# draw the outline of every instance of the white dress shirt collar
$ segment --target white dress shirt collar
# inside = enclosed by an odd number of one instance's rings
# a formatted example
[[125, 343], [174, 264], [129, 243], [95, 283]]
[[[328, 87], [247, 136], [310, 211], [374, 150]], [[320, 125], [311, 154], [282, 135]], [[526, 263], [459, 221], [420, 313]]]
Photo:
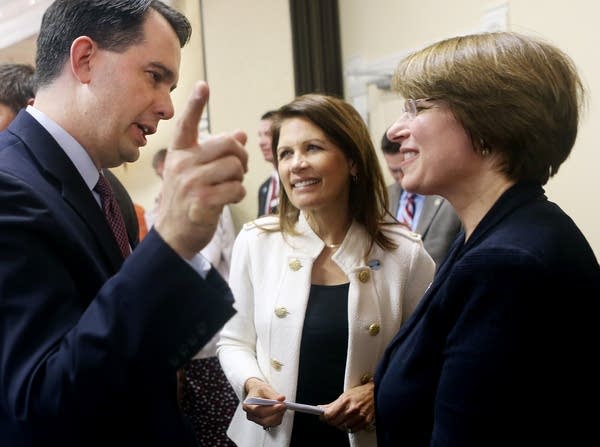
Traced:
[[93, 191], [99, 177], [99, 172], [86, 150], [65, 130], [41, 111], [32, 106], [27, 106], [26, 111], [47, 130], [56, 141], [74, 165], [77, 170], [84, 180], [89, 189]]

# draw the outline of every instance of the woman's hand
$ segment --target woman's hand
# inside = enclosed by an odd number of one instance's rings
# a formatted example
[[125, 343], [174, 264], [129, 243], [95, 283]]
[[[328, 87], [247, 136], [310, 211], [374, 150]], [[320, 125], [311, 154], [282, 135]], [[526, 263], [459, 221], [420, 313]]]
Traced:
[[280, 425], [286, 408], [284, 403], [285, 396], [278, 393], [268, 384], [257, 378], [251, 378], [246, 381], [245, 388], [248, 397], [258, 397], [277, 400], [283, 403], [273, 405], [251, 405], [243, 404], [242, 408], [247, 414], [247, 419], [261, 426], [268, 431], [272, 427]]
[[332, 403], [325, 405], [321, 405], [325, 410], [324, 414], [320, 416], [321, 419], [331, 425], [350, 433], [356, 432], [365, 429], [373, 424], [375, 417], [374, 394], [374, 384], [371, 382], [355, 387], [343, 393]]

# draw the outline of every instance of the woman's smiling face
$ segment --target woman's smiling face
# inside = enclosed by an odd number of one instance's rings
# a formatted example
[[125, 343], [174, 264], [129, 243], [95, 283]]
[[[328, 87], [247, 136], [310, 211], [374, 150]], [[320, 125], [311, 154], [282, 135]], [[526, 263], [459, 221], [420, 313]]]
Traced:
[[400, 150], [403, 160], [398, 166], [402, 171], [402, 188], [425, 195], [436, 194], [444, 196], [462, 183], [481, 172], [482, 157], [474, 150], [470, 136], [454, 116], [449, 108], [440, 101], [430, 100], [423, 100], [418, 102], [416, 117], [410, 117], [405, 111], [387, 131], [389, 140], [400, 143]]
[[340, 207], [340, 212], [348, 209], [350, 185], [350, 177], [353, 173], [352, 163], [338, 146], [331, 142], [323, 130], [307, 119], [301, 118], [290, 118], [283, 121], [281, 125], [277, 151], [279, 175], [283, 186], [292, 204], [299, 209], [313, 211], [325, 208]]

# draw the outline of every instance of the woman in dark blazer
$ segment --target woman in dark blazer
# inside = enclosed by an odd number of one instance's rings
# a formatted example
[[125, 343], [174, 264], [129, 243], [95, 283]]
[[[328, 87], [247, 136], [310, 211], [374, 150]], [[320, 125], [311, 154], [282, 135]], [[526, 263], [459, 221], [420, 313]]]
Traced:
[[446, 446], [587, 445], [593, 443], [591, 435], [597, 421], [598, 389], [597, 346], [600, 335], [598, 304], [600, 300], [600, 269], [591, 247], [573, 221], [544, 195], [543, 186], [569, 155], [576, 137], [583, 87], [572, 61], [562, 51], [538, 39], [505, 32], [458, 37], [439, 42], [408, 56], [397, 69], [395, 87], [406, 100], [404, 112], [388, 131], [389, 140], [401, 143], [400, 152], [404, 154], [402, 187], [420, 194], [440, 194], [454, 206], [464, 227], [417, 309], [389, 345], [376, 373], [376, 425], [379, 446]]

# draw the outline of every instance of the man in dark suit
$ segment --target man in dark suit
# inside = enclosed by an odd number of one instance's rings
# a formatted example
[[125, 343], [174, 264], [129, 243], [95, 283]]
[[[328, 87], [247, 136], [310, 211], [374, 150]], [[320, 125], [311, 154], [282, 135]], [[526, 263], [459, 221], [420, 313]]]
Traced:
[[233, 313], [231, 293], [222, 278], [194, 255], [212, 238], [223, 205], [241, 200], [245, 193], [241, 183], [247, 164], [243, 132], [198, 144], [197, 126], [208, 96], [208, 87], [198, 82], [180, 119], [166, 164], [161, 214], [155, 226], [133, 252], [119, 246], [111, 225], [118, 212], [107, 218], [102, 208], [111, 198], [95, 193], [105, 169], [136, 160], [148, 134], [154, 133], [160, 120], [174, 115], [170, 94], [178, 79], [181, 46], [188, 40], [191, 28], [184, 16], [157, 0], [90, 0], [83, 2], [56, 0], [44, 14], [38, 39], [36, 64], [37, 90], [34, 106], [20, 111], [7, 130], [0, 134], [0, 371], [0, 441], [6, 446], [84, 446], [106, 445], [193, 446], [194, 439], [181, 415], [176, 398], [176, 371], [207, 342]]
[[[10, 63], [2, 63], [0, 67], [0, 131], [6, 129], [21, 109], [33, 104], [35, 95], [34, 72], [34, 67], [28, 64]], [[120, 181], [110, 170], [106, 169], [103, 173], [111, 185], [120, 208], [122, 212], [131, 246], [135, 247], [139, 241], [139, 226], [134, 205], [127, 191]]]
[[280, 185], [278, 173], [274, 166], [273, 156], [271, 143], [272, 141], [271, 127], [275, 113], [275, 111], [267, 111], [261, 117], [258, 134], [259, 140], [259, 146], [265, 160], [273, 165], [273, 170], [270, 176], [263, 182], [259, 188], [258, 197], [258, 217], [265, 215], [273, 214], [277, 213], [279, 192]]
[[[414, 219], [409, 225], [413, 231], [420, 234], [425, 248], [436, 264], [436, 267], [440, 265], [461, 228], [461, 224], [452, 206], [442, 197], [433, 195], [425, 196], [415, 194], [415, 202]], [[399, 153], [399, 147], [398, 143], [391, 142], [384, 133], [381, 143], [381, 147], [389, 170], [395, 180], [394, 184], [388, 186], [388, 195], [390, 207], [390, 212], [402, 222], [402, 211], [407, 199], [407, 192], [402, 189], [401, 185], [402, 171], [399, 166], [405, 157]]]

